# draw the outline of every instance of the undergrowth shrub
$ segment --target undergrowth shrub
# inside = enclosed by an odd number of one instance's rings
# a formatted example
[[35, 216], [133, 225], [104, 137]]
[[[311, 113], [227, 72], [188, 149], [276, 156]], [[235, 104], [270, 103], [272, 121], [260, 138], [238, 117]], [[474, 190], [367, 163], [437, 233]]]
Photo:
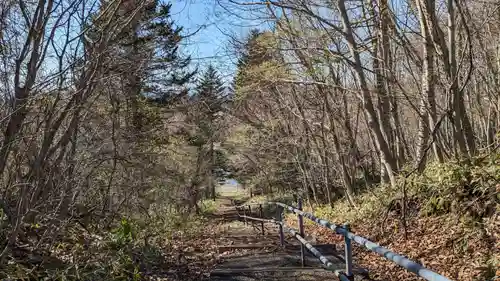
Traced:
[[397, 188], [386, 185], [380, 185], [366, 191], [355, 198], [357, 208], [352, 208], [345, 199], [339, 200], [333, 206], [327, 205], [315, 206], [313, 212], [319, 217], [339, 223], [373, 219], [383, 217], [389, 211], [401, 211], [400, 203], [403, 196], [402, 189], [404, 184], [407, 191], [407, 203], [409, 211], [417, 212], [423, 216], [431, 216], [452, 213], [470, 216], [477, 219], [490, 216], [497, 210], [500, 203], [500, 157], [498, 153], [487, 156], [479, 157], [466, 161], [454, 161], [443, 163], [429, 163], [422, 174], [414, 174], [405, 179], [399, 178]]
[[[147, 280], [145, 273], [153, 272], [155, 268], [167, 268], [172, 267], [172, 260], [165, 257], [165, 249], [170, 249], [171, 243], [178, 243], [184, 238], [189, 238], [199, 234], [204, 229], [200, 226], [205, 220], [200, 216], [169, 213], [161, 214], [152, 214], [146, 218], [136, 219], [128, 217], [120, 220], [109, 230], [101, 229], [97, 226], [92, 228], [86, 229], [77, 224], [69, 224], [61, 237], [56, 237], [53, 246], [48, 246], [35, 251], [18, 249], [13, 257], [8, 257], [6, 264], [0, 266], [0, 280], [99, 280], [132, 281]], [[3, 232], [0, 228], [0, 238]]]
[[448, 162], [443, 164], [433, 163], [426, 168], [423, 174], [417, 177], [418, 181], [414, 185], [414, 192], [422, 201], [423, 206], [421, 210], [421, 214], [427, 216], [444, 214], [452, 212], [461, 215], [469, 215], [475, 218], [479, 218], [490, 216], [494, 213], [496, 206], [500, 201], [498, 193], [500, 178], [500, 159], [498, 154], [494, 154], [487, 157], [480, 157], [467, 161]]
[[356, 196], [356, 208], [352, 208], [349, 204], [347, 200], [340, 200], [334, 203], [334, 206], [326, 205], [319, 206], [314, 208], [314, 212], [317, 216], [337, 223], [354, 222], [360, 220], [371, 219], [377, 217], [387, 208], [398, 193], [398, 190], [392, 188], [388, 185], [383, 185]]
[[212, 214], [216, 211], [217, 207], [216, 201], [215, 201], [211, 199], [205, 199], [207, 200], [202, 200], [200, 204], [201, 210], [202, 215]]
[[119, 227], [116, 228], [111, 231], [111, 237], [113, 242], [117, 247], [121, 247], [129, 243], [131, 243], [135, 240], [136, 236], [136, 229], [133, 228], [135, 228], [129, 220], [125, 218], [122, 218]]

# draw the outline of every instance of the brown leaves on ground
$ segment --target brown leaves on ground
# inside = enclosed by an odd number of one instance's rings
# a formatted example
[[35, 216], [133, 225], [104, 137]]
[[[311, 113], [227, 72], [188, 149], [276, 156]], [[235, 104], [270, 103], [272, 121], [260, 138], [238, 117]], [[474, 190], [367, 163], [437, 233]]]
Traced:
[[[407, 257], [438, 273], [447, 277], [452, 280], [468, 281], [479, 280], [483, 281], [495, 275], [500, 276], [499, 272], [496, 268], [494, 263], [500, 258], [500, 245], [498, 241], [500, 226], [499, 215], [484, 222], [476, 222], [451, 215], [447, 216], [420, 218], [408, 222], [407, 233], [407, 239], [405, 239], [405, 232], [400, 219], [392, 218], [380, 227], [381, 222], [359, 222], [351, 226], [355, 233]], [[416, 275], [372, 252], [356, 244], [354, 248], [355, 264], [368, 270], [372, 279], [378, 280], [401, 281], [420, 280]], [[306, 225], [306, 233], [311, 233], [323, 242], [337, 244], [339, 248], [343, 249], [343, 237], [335, 234], [330, 230], [314, 225]]]
[[[230, 254], [229, 252], [218, 252], [218, 246], [229, 242], [220, 234], [225, 229], [221, 223], [208, 221], [199, 226], [203, 229], [201, 234], [193, 236], [185, 236], [181, 233], [171, 239], [165, 239], [163, 251], [168, 254], [168, 258], [176, 265], [169, 270], [169, 281], [180, 280], [178, 281], [201, 280], [207, 278], [210, 272], [216, 265], [222, 261], [224, 257]], [[148, 280], [164, 280], [156, 276], [152, 275]]]
[[179, 281], [202, 280], [206, 278], [211, 270], [227, 253], [218, 253], [218, 245], [228, 243], [220, 236], [221, 227], [220, 223], [204, 220], [199, 223], [200, 231], [195, 233], [182, 231], [177, 231], [172, 235], [160, 234], [146, 238], [142, 234], [131, 240], [119, 242], [111, 233], [103, 232], [99, 235], [85, 231], [76, 225], [68, 228], [66, 235], [52, 246], [46, 246], [44, 251], [36, 251], [31, 248], [16, 248], [7, 259], [7, 264], [0, 267], [0, 279], [10, 279], [57, 280], [159, 280]]

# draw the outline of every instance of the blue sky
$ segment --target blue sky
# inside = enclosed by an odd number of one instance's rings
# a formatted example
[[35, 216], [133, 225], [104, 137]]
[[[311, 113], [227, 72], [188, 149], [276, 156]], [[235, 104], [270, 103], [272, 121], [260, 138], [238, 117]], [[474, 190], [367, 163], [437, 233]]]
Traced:
[[184, 34], [190, 34], [198, 30], [196, 34], [186, 39], [183, 45], [182, 49], [184, 53], [191, 55], [194, 64], [203, 69], [209, 64], [213, 64], [227, 81], [230, 80], [235, 70], [235, 65], [236, 59], [229, 43], [231, 36], [240, 39], [245, 37], [251, 28], [269, 28], [270, 24], [262, 20], [257, 20], [257, 14], [250, 11], [243, 11], [233, 5], [225, 4], [220, 1], [214, 0], [172, 0], [172, 17], [176, 24], [184, 27]]

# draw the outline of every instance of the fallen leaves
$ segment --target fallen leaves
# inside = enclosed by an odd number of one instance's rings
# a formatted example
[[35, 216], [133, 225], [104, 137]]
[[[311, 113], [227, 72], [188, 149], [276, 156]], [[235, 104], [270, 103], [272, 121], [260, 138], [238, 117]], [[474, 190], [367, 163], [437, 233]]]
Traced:
[[[482, 225], [473, 225], [468, 221], [460, 220], [460, 217], [445, 216], [414, 219], [408, 223], [408, 240], [405, 240], [403, 228], [399, 227], [398, 231], [393, 231], [394, 225], [400, 223], [396, 218], [388, 220], [380, 233], [374, 233], [375, 226], [381, 223], [380, 221], [370, 221], [358, 222], [351, 225], [354, 232], [424, 265], [426, 267], [453, 280], [466, 281], [484, 280], [496, 267], [490, 264], [492, 259], [500, 257], [497, 237], [487, 233]], [[420, 280], [416, 275], [368, 250], [354, 246], [355, 264], [368, 270], [372, 279], [376, 280], [401, 281]], [[309, 225], [305, 227], [307, 233], [313, 233], [321, 242], [336, 244], [339, 249], [343, 249], [343, 236], [335, 235], [330, 230], [314, 225]], [[498, 269], [496, 273], [500, 277]], [[378, 239], [373, 239], [374, 235]], [[490, 229], [490, 233], [494, 231]]]

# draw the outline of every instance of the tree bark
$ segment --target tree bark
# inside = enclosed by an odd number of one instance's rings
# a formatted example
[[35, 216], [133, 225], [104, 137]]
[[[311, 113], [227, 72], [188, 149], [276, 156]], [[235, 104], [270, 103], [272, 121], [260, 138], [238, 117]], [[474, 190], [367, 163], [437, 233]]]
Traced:
[[381, 161], [386, 169], [392, 186], [396, 186], [396, 179], [395, 175], [397, 171], [396, 162], [391, 152], [387, 141], [384, 137], [384, 134], [380, 128], [380, 121], [377, 117], [371, 97], [361, 60], [357, 44], [355, 40], [345, 5], [345, 0], [338, 0], [338, 8], [340, 12], [344, 29], [345, 38], [348, 44], [350, 53], [354, 60], [354, 69], [360, 84], [361, 93], [360, 97], [369, 129], [372, 131], [377, 149], [381, 156]]

